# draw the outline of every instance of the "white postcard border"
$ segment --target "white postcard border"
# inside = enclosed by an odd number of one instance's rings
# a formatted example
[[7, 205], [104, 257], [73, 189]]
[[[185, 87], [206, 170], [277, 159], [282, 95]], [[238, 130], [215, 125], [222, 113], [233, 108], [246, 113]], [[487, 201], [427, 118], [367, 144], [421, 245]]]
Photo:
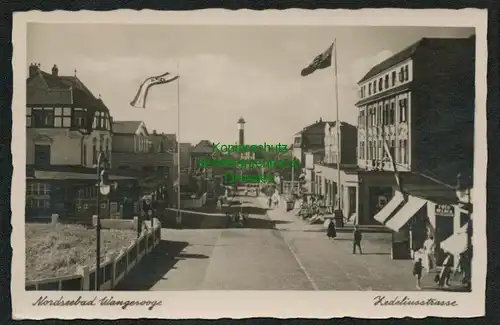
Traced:
[[[156, 318], [201, 318], [212, 319], [229, 317], [234, 318], [265, 317], [288, 318], [327, 318], [347, 316], [365, 318], [412, 317], [420, 318], [428, 316], [455, 317], [474, 317], [484, 315], [487, 257], [486, 232], [486, 184], [487, 150], [486, 139], [487, 11], [475, 9], [450, 10], [432, 9], [419, 10], [407, 9], [319, 10], [269, 10], [263, 11], [211, 9], [187, 12], [171, 12], [122, 10], [103, 12], [82, 11], [76, 12], [46, 12], [34, 11], [14, 14], [13, 29], [13, 59], [14, 79], [12, 112], [13, 124], [12, 144], [13, 164], [12, 195], [11, 202], [13, 232], [11, 241], [13, 248], [12, 275], [12, 294], [13, 316], [17, 319], [43, 319], [47, 318], [76, 319]], [[24, 240], [25, 146], [26, 141], [25, 122], [26, 24], [30, 22], [63, 23], [98, 23], [210, 25], [308, 25], [381, 26], [476, 27], [476, 90], [474, 196], [474, 254], [472, 274], [473, 291], [469, 293], [423, 292], [325, 291], [201, 291], [133, 292], [59, 292], [25, 291], [25, 244]], [[161, 300], [163, 304], [150, 311], [145, 307], [129, 307], [124, 310], [119, 307], [47, 307], [33, 306], [34, 302], [45, 296], [57, 301], [61, 296], [65, 299], [91, 299], [95, 297], [113, 296], [121, 300]], [[456, 300], [457, 307], [423, 306], [374, 306], [375, 296], [386, 296], [387, 300], [407, 298], [413, 300], [433, 298], [439, 300]]]

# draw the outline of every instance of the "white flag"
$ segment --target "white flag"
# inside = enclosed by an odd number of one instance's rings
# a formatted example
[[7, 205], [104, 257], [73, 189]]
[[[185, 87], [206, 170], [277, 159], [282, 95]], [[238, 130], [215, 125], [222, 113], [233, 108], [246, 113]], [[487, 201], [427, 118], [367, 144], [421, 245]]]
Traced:
[[178, 79], [179, 78], [178, 74], [177, 76], [166, 78], [171, 74], [168, 72], [159, 76], [147, 78], [141, 85], [138, 90], [135, 96], [130, 105], [137, 108], [145, 108], [147, 96], [150, 88], [153, 86], [163, 84], [169, 83]]

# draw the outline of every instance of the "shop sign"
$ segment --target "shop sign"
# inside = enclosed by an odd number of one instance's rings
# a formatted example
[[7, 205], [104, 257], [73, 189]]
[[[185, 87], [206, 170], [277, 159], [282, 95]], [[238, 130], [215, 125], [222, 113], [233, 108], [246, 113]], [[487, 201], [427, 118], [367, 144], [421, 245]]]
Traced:
[[435, 208], [435, 214], [441, 216], [446, 216], [453, 217], [454, 215], [454, 208], [452, 205], [438, 204]]

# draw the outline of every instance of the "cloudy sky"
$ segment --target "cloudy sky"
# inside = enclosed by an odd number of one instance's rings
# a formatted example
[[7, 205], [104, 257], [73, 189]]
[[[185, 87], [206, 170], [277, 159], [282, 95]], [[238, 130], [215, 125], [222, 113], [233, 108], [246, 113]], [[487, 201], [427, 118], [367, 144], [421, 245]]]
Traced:
[[335, 81], [333, 68], [318, 71], [307, 77], [300, 77], [300, 71], [317, 55], [324, 51], [337, 38], [340, 119], [356, 125], [357, 113], [355, 105], [357, 93], [356, 83], [374, 65], [423, 37], [467, 37], [473, 33], [472, 29], [455, 28], [391, 27], [354, 27], [220, 26], [127, 25], [107, 24], [37, 24], [28, 24], [27, 65], [32, 62], [40, 63], [44, 71], [50, 72], [52, 66], [57, 63], [60, 75], [77, 75], [97, 97], [100, 93], [115, 120], [143, 120], [150, 131], [177, 133], [177, 88], [175, 83], [157, 86], [149, 92], [146, 109], [131, 108], [130, 103], [141, 83], [146, 77], [158, 75], [167, 71], [180, 74], [181, 141], [196, 143], [203, 139], [225, 143], [234, 143], [237, 139], [237, 118], [242, 115], [247, 122], [245, 136], [247, 143], [275, 142], [290, 143], [294, 133], [321, 118], [328, 120], [335, 120]]

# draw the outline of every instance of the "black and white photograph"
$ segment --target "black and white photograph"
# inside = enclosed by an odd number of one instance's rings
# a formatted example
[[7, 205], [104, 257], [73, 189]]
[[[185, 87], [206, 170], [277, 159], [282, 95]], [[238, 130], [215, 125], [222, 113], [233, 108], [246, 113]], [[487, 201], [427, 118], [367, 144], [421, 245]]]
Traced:
[[[323, 309], [344, 299], [321, 315], [339, 316], [422, 315], [478, 315], [483, 310], [486, 267], [485, 221], [486, 137], [483, 129], [486, 122], [486, 12], [468, 9], [454, 13], [418, 13], [406, 24], [396, 11], [349, 12], [337, 22], [310, 13], [301, 24], [299, 11], [275, 13], [286, 20], [258, 20], [259, 13], [221, 12], [221, 21], [204, 23], [199, 12], [192, 20], [178, 18], [162, 24], [159, 14], [136, 12], [133, 20], [126, 20], [127, 13], [109, 12], [109, 21], [92, 20], [92, 13], [29, 13], [17, 16], [18, 28], [15, 40], [13, 125], [13, 246], [15, 258], [12, 282], [19, 283], [13, 295], [31, 317], [38, 313], [57, 318], [112, 317], [181, 317], [180, 303], [188, 315], [233, 315], [221, 305], [241, 300], [239, 310], [257, 309], [273, 301], [291, 316], [294, 308], [314, 310], [314, 298]], [[456, 25], [460, 20], [470, 14], [469, 25]], [[218, 307], [198, 307], [211, 302]]]

